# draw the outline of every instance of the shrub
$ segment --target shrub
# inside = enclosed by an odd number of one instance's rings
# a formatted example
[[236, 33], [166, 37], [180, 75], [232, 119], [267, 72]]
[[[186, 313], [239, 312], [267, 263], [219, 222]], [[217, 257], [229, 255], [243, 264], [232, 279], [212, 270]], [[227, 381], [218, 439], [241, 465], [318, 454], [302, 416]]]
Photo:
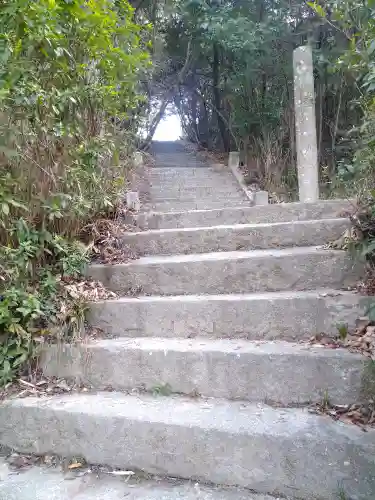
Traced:
[[67, 295], [63, 284], [80, 277], [88, 258], [86, 248], [77, 241], [84, 227], [95, 217], [115, 210], [126, 182], [126, 157], [132, 147], [131, 130], [122, 128], [121, 124], [138, 108], [140, 99], [138, 88], [139, 74], [147, 69], [148, 59], [143, 40], [147, 38], [132, 19], [133, 11], [127, 0], [3, 0], [0, 9], [0, 243], [1, 288], [0, 317], [0, 384], [11, 380], [23, 362], [31, 356], [40, 336], [61, 330], [69, 334], [82, 320], [82, 305]]

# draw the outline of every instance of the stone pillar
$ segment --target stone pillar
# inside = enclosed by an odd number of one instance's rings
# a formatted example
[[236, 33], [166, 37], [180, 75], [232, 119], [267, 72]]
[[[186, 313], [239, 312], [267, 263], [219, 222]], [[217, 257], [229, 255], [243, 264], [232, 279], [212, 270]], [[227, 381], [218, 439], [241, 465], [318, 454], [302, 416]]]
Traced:
[[239, 167], [240, 153], [236, 151], [234, 151], [229, 153], [228, 164], [228, 166], [233, 168], [237, 168]]
[[139, 167], [143, 165], [143, 156], [141, 152], [135, 152], [134, 155], [134, 165], [135, 167]]
[[256, 191], [253, 193], [254, 205], [258, 206], [259, 205], [267, 205], [269, 204], [269, 200], [268, 191], [259, 190], [261, 191]]
[[316, 131], [315, 102], [315, 96], [313, 70], [312, 51], [311, 46], [302, 46], [294, 50], [293, 60], [294, 72], [294, 89], [295, 111], [296, 135], [298, 177], [299, 189], [299, 198], [301, 202], [316, 202], [319, 198], [319, 185], [318, 162]]
[[126, 204], [128, 209], [135, 211], [140, 211], [141, 205], [139, 197], [139, 193], [136, 191], [128, 191], [126, 194]]

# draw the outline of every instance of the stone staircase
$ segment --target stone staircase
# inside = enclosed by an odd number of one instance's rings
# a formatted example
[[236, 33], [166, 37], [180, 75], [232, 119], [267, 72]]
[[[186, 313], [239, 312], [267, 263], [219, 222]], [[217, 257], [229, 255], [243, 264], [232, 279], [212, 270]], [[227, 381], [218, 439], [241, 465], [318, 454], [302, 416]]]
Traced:
[[249, 206], [249, 200], [239, 186], [236, 180], [228, 170], [219, 166], [210, 166], [197, 156], [192, 153], [188, 153], [182, 143], [158, 142], [152, 144], [151, 150], [155, 159], [155, 164], [150, 173], [150, 181], [151, 185], [150, 192], [151, 201], [145, 208], [151, 211], [163, 212], [174, 211], [187, 211], [228, 207]]
[[[84, 457], [88, 462], [223, 485], [248, 487], [248, 496], [221, 495], [219, 499], [254, 498], [251, 491], [289, 498], [370, 500], [375, 496], [375, 430], [364, 431], [358, 427], [310, 413], [305, 405], [327, 398], [341, 405], [358, 399], [365, 361], [362, 355], [310, 345], [305, 341], [318, 332], [334, 333], [342, 323], [351, 327], [363, 312], [358, 295], [347, 290], [361, 274], [345, 252], [321, 248], [329, 240], [339, 237], [349, 223], [342, 215], [351, 205], [342, 200], [250, 207], [226, 170], [219, 172], [204, 166], [193, 166], [183, 149], [171, 151], [171, 145], [155, 145], [156, 165], [152, 172], [154, 193], [159, 193], [150, 202], [154, 212], [137, 215], [137, 223], [145, 231], [126, 235], [123, 241], [142, 256], [126, 264], [90, 266], [90, 274], [122, 297], [92, 304], [87, 320], [109, 336], [84, 345], [50, 346], [41, 360], [46, 375], [74, 377], [94, 388], [96, 392], [7, 401], [0, 409], [0, 443], [22, 451]], [[190, 196], [191, 187], [202, 188], [202, 198]], [[171, 201], [162, 200], [166, 181]], [[129, 290], [137, 290], [138, 296], [129, 296]]]

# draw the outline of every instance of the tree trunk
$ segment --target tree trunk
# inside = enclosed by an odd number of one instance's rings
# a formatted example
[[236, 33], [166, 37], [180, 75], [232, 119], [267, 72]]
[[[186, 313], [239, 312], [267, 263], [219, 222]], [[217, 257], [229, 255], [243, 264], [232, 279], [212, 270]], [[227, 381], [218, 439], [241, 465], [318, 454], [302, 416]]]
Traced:
[[229, 151], [229, 143], [228, 136], [225, 123], [221, 114], [221, 98], [219, 84], [220, 69], [219, 52], [218, 46], [214, 42], [213, 49], [213, 60], [212, 69], [213, 87], [214, 107], [218, 126], [220, 133], [221, 138], [224, 151], [227, 152]]
[[161, 102], [160, 107], [158, 111], [152, 121], [149, 132], [145, 140], [141, 143], [140, 148], [142, 150], [147, 149], [149, 146], [155, 133], [156, 129], [164, 115], [166, 109], [169, 103], [170, 103], [171, 97], [170, 93], [168, 93], [163, 99]]

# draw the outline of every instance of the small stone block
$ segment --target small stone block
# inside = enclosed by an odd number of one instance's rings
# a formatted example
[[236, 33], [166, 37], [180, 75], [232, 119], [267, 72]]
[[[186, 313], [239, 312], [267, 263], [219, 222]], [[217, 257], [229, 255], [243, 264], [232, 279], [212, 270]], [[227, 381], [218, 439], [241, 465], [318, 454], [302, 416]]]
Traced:
[[267, 191], [256, 191], [254, 194], [254, 205], [268, 205], [269, 202], [268, 193]]
[[128, 191], [126, 194], [126, 204], [129, 209], [136, 211], [140, 211], [141, 205], [139, 197], [139, 193], [136, 191]]
[[236, 151], [229, 153], [228, 164], [231, 167], [237, 168], [239, 167], [240, 153]]
[[139, 167], [143, 165], [143, 157], [141, 152], [135, 152], [134, 155], [134, 163], [135, 167]]

